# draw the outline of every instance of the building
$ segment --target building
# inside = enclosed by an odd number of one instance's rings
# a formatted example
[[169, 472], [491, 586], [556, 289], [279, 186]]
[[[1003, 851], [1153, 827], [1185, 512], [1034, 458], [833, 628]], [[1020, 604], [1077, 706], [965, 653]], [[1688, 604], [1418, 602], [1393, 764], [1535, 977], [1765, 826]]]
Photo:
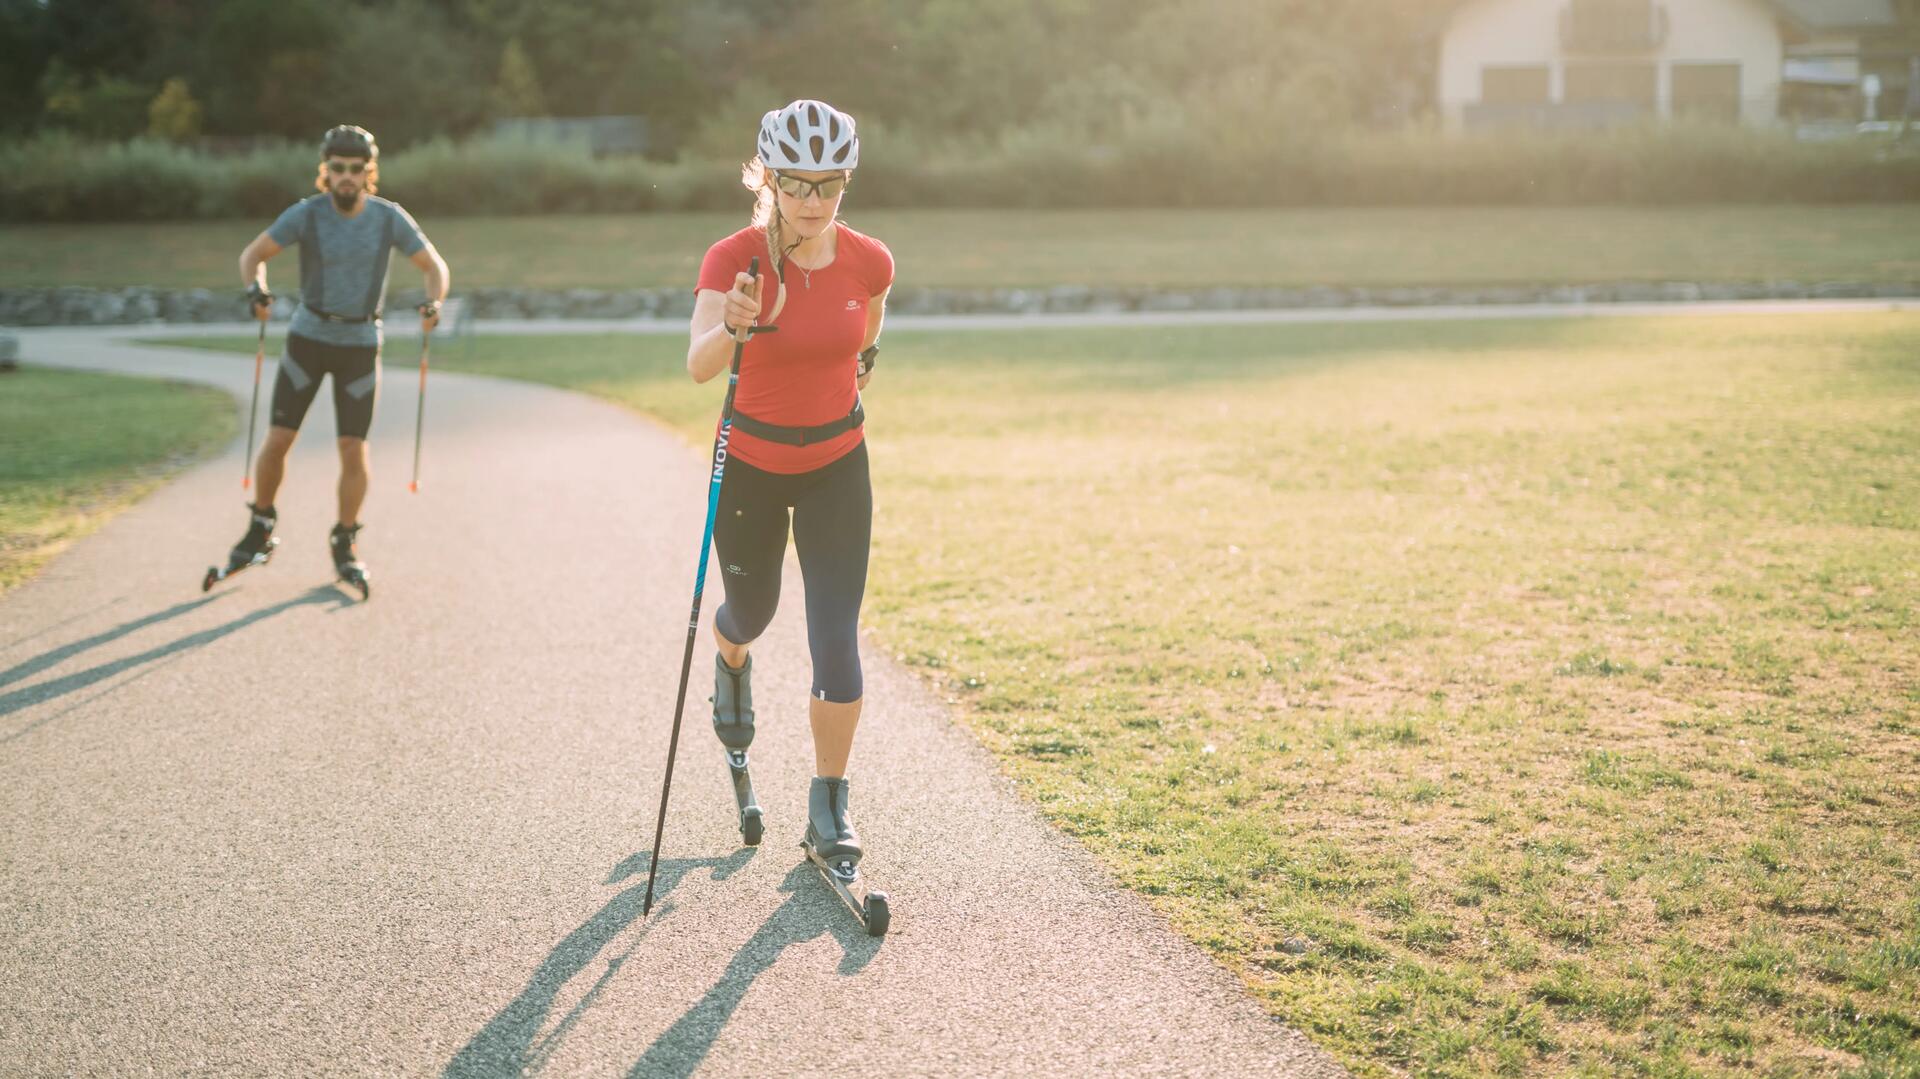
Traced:
[[1889, 0], [1471, 0], [1454, 12], [1441, 39], [1437, 96], [1445, 128], [1453, 131], [1498, 126], [1554, 128], [1598, 127], [1656, 117], [1707, 118], [1760, 126], [1811, 113], [1858, 112], [1863, 56], [1873, 35], [1897, 24]]

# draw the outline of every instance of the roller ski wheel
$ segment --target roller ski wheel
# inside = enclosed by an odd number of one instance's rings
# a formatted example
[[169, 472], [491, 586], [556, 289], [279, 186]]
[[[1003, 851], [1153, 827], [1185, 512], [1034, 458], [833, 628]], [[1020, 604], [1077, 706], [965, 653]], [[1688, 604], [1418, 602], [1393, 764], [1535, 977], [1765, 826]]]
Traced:
[[855, 863], [844, 861], [830, 865], [811, 842], [803, 841], [801, 845], [807, 859], [819, 872], [847, 908], [859, 921], [870, 937], [884, 937], [890, 926], [890, 909], [886, 892], [867, 889]]
[[758, 847], [764, 838], [763, 812], [754, 790], [749, 770], [748, 751], [754, 733], [751, 700], [751, 654], [740, 668], [732, 668], [716, 652], [715, 671], [715, 693], [710, 699], [714, 706], [713, 720], [715, 731], [722, 744], [736, 801], [737, 825], [745, 847]]
[[202, 592], [208, 592], [217, 583], [221, 582], [249, 568], [267, 564], [271, 559], [273, 552], [279, 543], [278, 539], [268, 539], [263, 550], [256, 553], [250, 553], [243, 556], [236, 551], [225, 566], [209, 566], [202, 579]]
[[370, 579], [365, 566], [357, 557], [354, 545], [362, 525], [357, 524], [350, 527], [337, 525], [331, 530], [329, 541], [338, 581], [356, 590], [363, 602], [369, 600], [371, 594]]
[[861, 923], [870, 937], [884, 936], [891, 922], [886, 893], [867, 890], [857, 867], [863, 853], [860, 840], [848, 817], [848, 782], [843, 778], [814, 777], [810, 788], [808, 829], [801, 845], [808, 859], [820, 872], [842, 901]]

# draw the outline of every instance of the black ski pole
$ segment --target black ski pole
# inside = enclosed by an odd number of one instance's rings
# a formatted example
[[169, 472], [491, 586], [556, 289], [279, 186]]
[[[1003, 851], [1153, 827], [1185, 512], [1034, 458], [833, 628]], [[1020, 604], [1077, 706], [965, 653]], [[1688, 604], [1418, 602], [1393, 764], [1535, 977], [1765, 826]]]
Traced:
[[[650, 913], [678, 738], [697, 634], [702, 596], [726, 461], [734, 399], [744, 345], [751, 334], [771, 332], [775, 327], [748, 326], [736, 337], [719, 429], [716, 435], [708, 502], [682, 667], [680, 675], [649, 872], [647, 892], [643, 904], [643, 919]], [[757, 280], [759, 258], [755, 256], [750, 263], [749, 276]]]
[[243, 490], [250, 488], [250, 476], [252, 465], [252, 450], [256, 432], [258, 399], [264, 355], [264, 341], [267, 321], [261, 317], [256, 352], [256, 365], [249, 419], [249, 430], [246, 454], [243, 464]]
[[420, 362], [419, 392], [416, 417], [416, 442], [410, 491], [417, 494], [424, 413], [424, 402], [426, 393], [429, 351], [432, 329], [423, 330], [423, 339]]

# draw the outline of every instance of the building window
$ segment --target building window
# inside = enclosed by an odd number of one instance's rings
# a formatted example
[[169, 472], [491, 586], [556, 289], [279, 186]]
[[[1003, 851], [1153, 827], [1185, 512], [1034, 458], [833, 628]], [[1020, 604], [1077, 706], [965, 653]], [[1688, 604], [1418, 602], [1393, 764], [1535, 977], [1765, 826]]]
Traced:
[[1677, 63], [1672, 64], [1672, 113], [1678, 117], [1736, 121], [1740, 114], [1740, 65], [1727, 63]]
[[1531, 66], [1489, 66], [1482, 70], [1481, 102], [1487, 104], [1545, 104], [1550, 101], [1549, 82], [1549, 68], [1544, 65]]
[[1572, 104], [1630, 104], [1650, 109], [1655, 105], [1657, 92], [1657, 69], [1652, 63], [1568, 63], [1565, 70], [1565, 102]]

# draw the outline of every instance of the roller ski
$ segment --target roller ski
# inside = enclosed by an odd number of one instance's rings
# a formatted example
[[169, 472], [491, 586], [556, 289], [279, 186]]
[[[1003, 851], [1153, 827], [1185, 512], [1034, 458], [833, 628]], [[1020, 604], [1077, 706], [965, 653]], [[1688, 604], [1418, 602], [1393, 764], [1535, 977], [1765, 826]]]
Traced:
[[362, 601], [370, 600], [370, 581], [366, 568], [357, 556], [354, 545], [362, 525], [347, 526], [336, 524], [331, 531], [329, 542], [338, 580], [359, 592]]
[[848, 782], [843, 778], [827, 778], [815, 776], [810, 790], [808, 828], [801, 846], [807, 858], [820, 872], [842, 901], [860, 921], [869, 936], [880, 937], [886, 933], [890, 923], [888, 900], [884, 892], [868, 890], [857, 872], [862, 852], [859, 839], [847, 816]]
[[753, 788], [748, 766], [748, 750], [754, 734], [750, 681], [752, 658], [750, 654], [740, 668], [734, 669], [716, 652], [713, 723], [715, 731], [722, 744], [736, 800], [737, 822], [744, 846], [757, 847], [763, 838], [763, 814]]
[[210, 591], [213, 585], [249, 568], [267, 564], [280, 541], [272, 536], [277, 520], [276, 511], [271, 508], [263, 510], [250, 503], [251, 519], [248, 530], [239, 543], [232, 547], [225, 567], [213, 566], [208, 568], [202, 580], [202, 592]]

